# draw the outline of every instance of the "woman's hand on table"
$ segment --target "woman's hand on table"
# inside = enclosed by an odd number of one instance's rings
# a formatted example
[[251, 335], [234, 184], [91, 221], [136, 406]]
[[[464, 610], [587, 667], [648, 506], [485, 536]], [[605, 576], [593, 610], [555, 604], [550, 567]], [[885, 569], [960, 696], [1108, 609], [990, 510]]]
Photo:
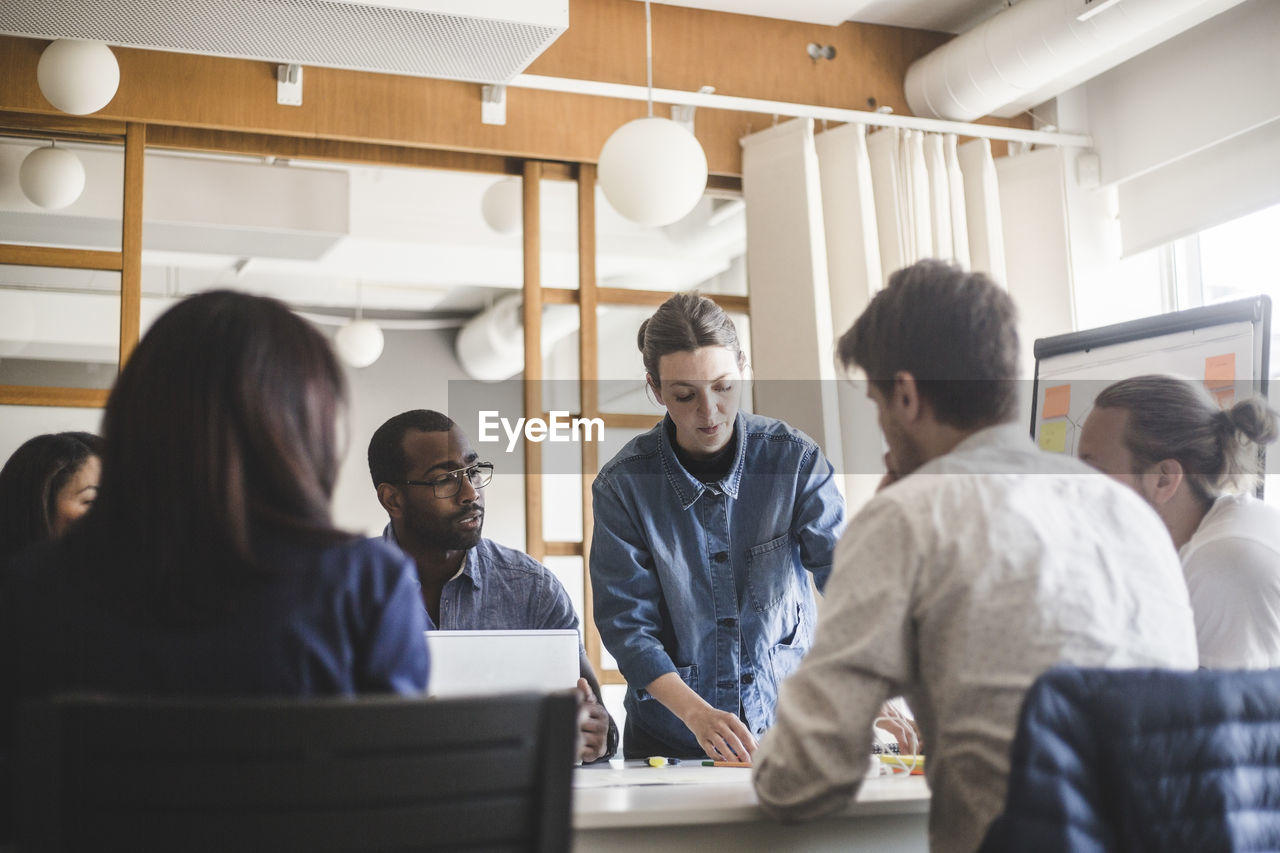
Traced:
[[715, 760], [749, 762], [757, 744], [750, 731], [737, 715], [717, 709], [704, 702], [701, 708], [696, 708], [682, 720], [695, 736], [708, 757]]

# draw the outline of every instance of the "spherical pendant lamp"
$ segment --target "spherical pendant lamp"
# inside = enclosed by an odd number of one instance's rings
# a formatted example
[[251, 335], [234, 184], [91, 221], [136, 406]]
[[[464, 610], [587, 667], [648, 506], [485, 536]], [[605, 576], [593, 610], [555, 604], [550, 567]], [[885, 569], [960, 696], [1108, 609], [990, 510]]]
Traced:
[[357, 368], [367, 367], [377, 361], [384, 347], [384, 337], [381, 329], [375, 322], [365, 319], [356, 319], [338, 329], [335, 340], [335, 347], [341, 359], [350, 366]]
[[494, 231], [501, 234], [512, 234], [520, 228], [522, 217], [523, 195], [522, 183], [519, 179], [509, 178], [497, 182], [488, 187], [482, 196], [481, 207], [482, 216], [487, 225]]
[[666, 225], [681, 219], [693, 209], [705, 191], [708, 169], [704, 151], [692, 133], [672, 120], [653, 116], [652, 39], [649, 0], [645, 0], [646, 32], [646, 57], [648, 88], [648, 116], [627, 123], [615, 131], [605, 142], [598, 161], [598, 182], [609, 204], [622, 216], [641, 225], [655, 227]]
[[119, 66], [111, 49], [103, 42], [72, 39], [58, 39], [46, 47], [37, 65], [37, 82], [46, 99], [57, 109], [73, 115], [84, 115], [98, 111], [109, 103], [117, 91], [120, 79]]
[[602, 148], [598, 166], [598, 180], [609, 203], [624, 217], [639, 224], [654, 227], [669, 224], [682, 218], [694, 208], [705, 191], [708, 171], [706, 156], [697, 139], [683, 127], [670, 119], [650, 116], [628, 122], [613, 133]]
[[25, 196], [36, 205], [48, 209], [62, 209], [75, 202], [83, 191], [86, 179], [84, 167], [78, 157], [68, 149], [51, 146], [33, 149], [23, 160], [19, 168], [19, 184]]

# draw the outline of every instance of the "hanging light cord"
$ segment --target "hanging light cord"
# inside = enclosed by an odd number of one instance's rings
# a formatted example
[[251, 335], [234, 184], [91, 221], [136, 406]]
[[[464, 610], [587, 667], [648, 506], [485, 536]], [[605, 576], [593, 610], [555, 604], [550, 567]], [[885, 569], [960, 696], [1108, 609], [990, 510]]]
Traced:
[[645, 0], [646, 42], [647, 81], [648, 91], [648, 116], [653, 117], [653, 84], [652, 61], [652, 36], [651, 27], [650, 4], [649, 0]]

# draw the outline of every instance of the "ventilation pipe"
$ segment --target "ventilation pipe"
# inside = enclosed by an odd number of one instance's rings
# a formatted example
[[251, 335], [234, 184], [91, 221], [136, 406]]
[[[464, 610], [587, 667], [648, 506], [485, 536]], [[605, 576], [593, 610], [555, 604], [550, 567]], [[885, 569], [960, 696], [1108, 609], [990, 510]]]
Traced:
[[[523, 295], [517, 293], [502, 297], [491, 307], [475, 316], [462, 327], [456, 339], [455, 350], [459, 361], [467, 375], [476, 380], [497, 382], [510, 378], [524, 370]], [[544, 305], [542, 331], [542, 348], [544, 357], [562, 339], [578, 329], [577, 306], [561, 305]]]
[[913, 115], [968, 122], [989, 115], [1012, 117], [1055, 96], [1243, 1], [1234, 0], [1022, 0], [911, 64], [905, 79], [906, 98]]

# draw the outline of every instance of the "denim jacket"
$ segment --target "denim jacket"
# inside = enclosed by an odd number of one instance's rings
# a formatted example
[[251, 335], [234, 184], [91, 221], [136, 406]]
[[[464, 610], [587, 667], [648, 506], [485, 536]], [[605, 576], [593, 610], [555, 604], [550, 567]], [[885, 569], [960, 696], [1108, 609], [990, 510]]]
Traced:
[[676, 457], [667, 433], [667, 420], [629, 442], [601, 471], [593, 484], [594, 528], [590, 557], [595, 619], [603, 640], [629, 685], [624, 702], [630, 722], [643, 732], [691, 755], [703, 751], [684, 724], [643, 689], [656, 678], [673, 671], [711, 706], [740, 715], [757, 737], [772, 724], [780, 682], [795, 669], [812, 642], [816, 610], [807, 569], [821, 591], [831, 570], [834, 547], [844, 525], [844, 502], [836, 487], [832, 467], [813, 441], [781, 421], [739, 412], [734, 426], [738, 449], [728, 474], [718, 483], [707, 486], [687, 472]]

